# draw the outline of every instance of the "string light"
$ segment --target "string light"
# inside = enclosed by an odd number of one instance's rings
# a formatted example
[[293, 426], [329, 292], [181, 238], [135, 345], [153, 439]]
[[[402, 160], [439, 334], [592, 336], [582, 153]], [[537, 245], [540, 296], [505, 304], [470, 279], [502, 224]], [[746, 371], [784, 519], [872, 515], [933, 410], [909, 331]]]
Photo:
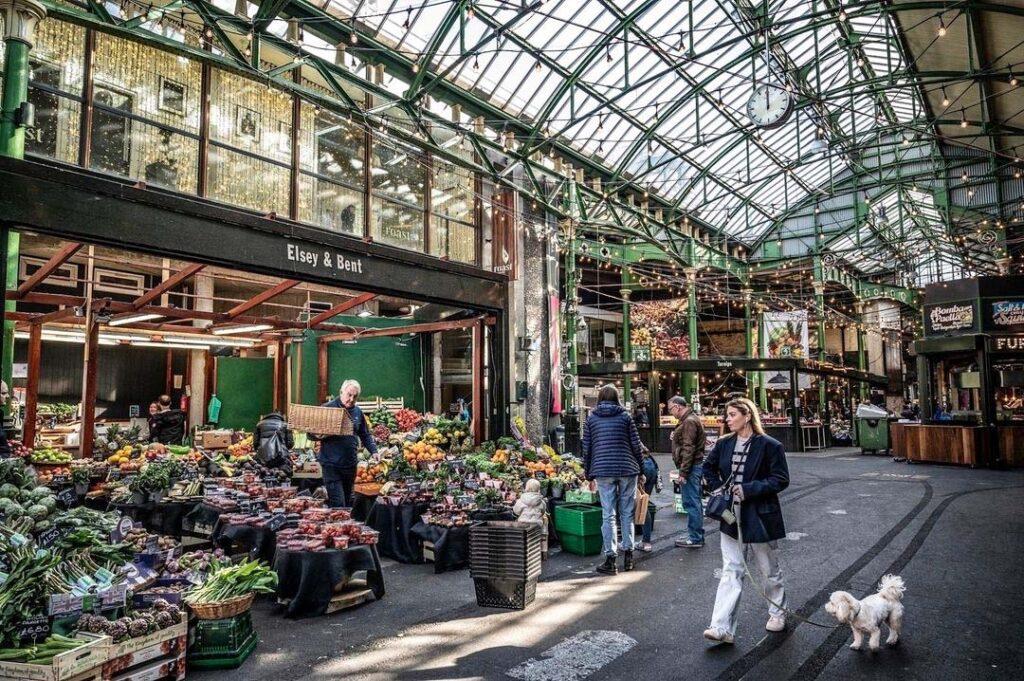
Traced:
[[939, 27], [937, 33], [940, 38], [946, 36], [947, 30], [942, 18], [940, 16]]

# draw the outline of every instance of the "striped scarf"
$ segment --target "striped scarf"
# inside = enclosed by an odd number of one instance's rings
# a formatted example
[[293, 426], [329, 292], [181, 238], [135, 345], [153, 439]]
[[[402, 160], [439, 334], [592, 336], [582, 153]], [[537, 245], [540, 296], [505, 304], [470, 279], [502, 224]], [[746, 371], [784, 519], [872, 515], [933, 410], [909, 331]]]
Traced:
[[732, 459], [732, 470], [733, 484], [743, 484], [743, 472], [753, 435], [748, 440], [741, 442], [738, 437]]

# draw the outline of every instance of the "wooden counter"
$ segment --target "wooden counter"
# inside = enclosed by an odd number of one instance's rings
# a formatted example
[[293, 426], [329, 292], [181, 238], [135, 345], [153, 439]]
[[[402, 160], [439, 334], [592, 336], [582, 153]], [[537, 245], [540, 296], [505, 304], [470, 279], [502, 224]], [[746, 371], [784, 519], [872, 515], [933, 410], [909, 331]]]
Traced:
[[1012, 467], [1024, 467], [1024, 425], [1000, 425], [996, 427], [998, 447], [1003, 464]]
[[913, 462], [949, 463], [974, 467], [989, 465], [992, 459], [993, 450], [990, 430], [979, 426], [916, 424], [914, 423], [890, 423], [890, 433], [893, 456], [904, 457]]

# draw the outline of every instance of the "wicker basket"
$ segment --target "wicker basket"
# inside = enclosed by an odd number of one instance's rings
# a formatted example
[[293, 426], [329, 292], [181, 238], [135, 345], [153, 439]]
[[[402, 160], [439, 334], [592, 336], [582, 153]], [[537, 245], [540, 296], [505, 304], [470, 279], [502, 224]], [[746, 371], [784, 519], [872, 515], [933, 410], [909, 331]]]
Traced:
[[249, 610], [253, 602], [254, 598], [254, 594], [247, 594], [231, 599], [215, 603], [202, 603], [188, 604], [192, 611], [198, 619], [207, 620], [215, 620], [233, 617]]
[[291, 404], [289, 408], [288, 421], [290, 427], [298, 431], [320, 435], [352, 435], [354, 431], [353, 424], [347, 410], [343, 408], [326, 407], [296, 404]]

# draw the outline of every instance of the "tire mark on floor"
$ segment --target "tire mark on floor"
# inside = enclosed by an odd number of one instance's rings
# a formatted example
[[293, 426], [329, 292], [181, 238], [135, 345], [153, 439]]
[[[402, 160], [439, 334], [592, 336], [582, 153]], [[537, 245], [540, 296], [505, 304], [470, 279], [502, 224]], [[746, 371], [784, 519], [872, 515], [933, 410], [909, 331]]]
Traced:
[[[825, 604], [833, 591], [846, 587], [852, 578], [877, 556], [923, 511], [932, 500], [934, 493], [932, 485], [924, 481], [914, 481], [924, 486], [925, 493], [913, 508], [870, 548], [796, 610], [794, 612], [801, 617], [808, 618]], [[764, 638], [749, 651], [733, 662], [714, 678], [718, 681], [734, 681], [740, 679], [780, 647], [802, 623], [797, 619], [793, 625], [781, 633]]]
[[[887, 574], [900, 574], [906, 567], [927, 539], [940, 517], [953, 502], [967, 495], [982, 492], [1001, 491], [1011, 489], [1021, 489], [1023, 486], [1011, 486], [962, 491], [948, 496], [936, 506], [903, 551], [878, 577]], [[843, 626], [831, 632], [828, 636], [812, 653], [789, 679], [793, 681], [812, 681], [818, 677], [827, 665], [843, 647], [850, 636], [849, 627]]]

